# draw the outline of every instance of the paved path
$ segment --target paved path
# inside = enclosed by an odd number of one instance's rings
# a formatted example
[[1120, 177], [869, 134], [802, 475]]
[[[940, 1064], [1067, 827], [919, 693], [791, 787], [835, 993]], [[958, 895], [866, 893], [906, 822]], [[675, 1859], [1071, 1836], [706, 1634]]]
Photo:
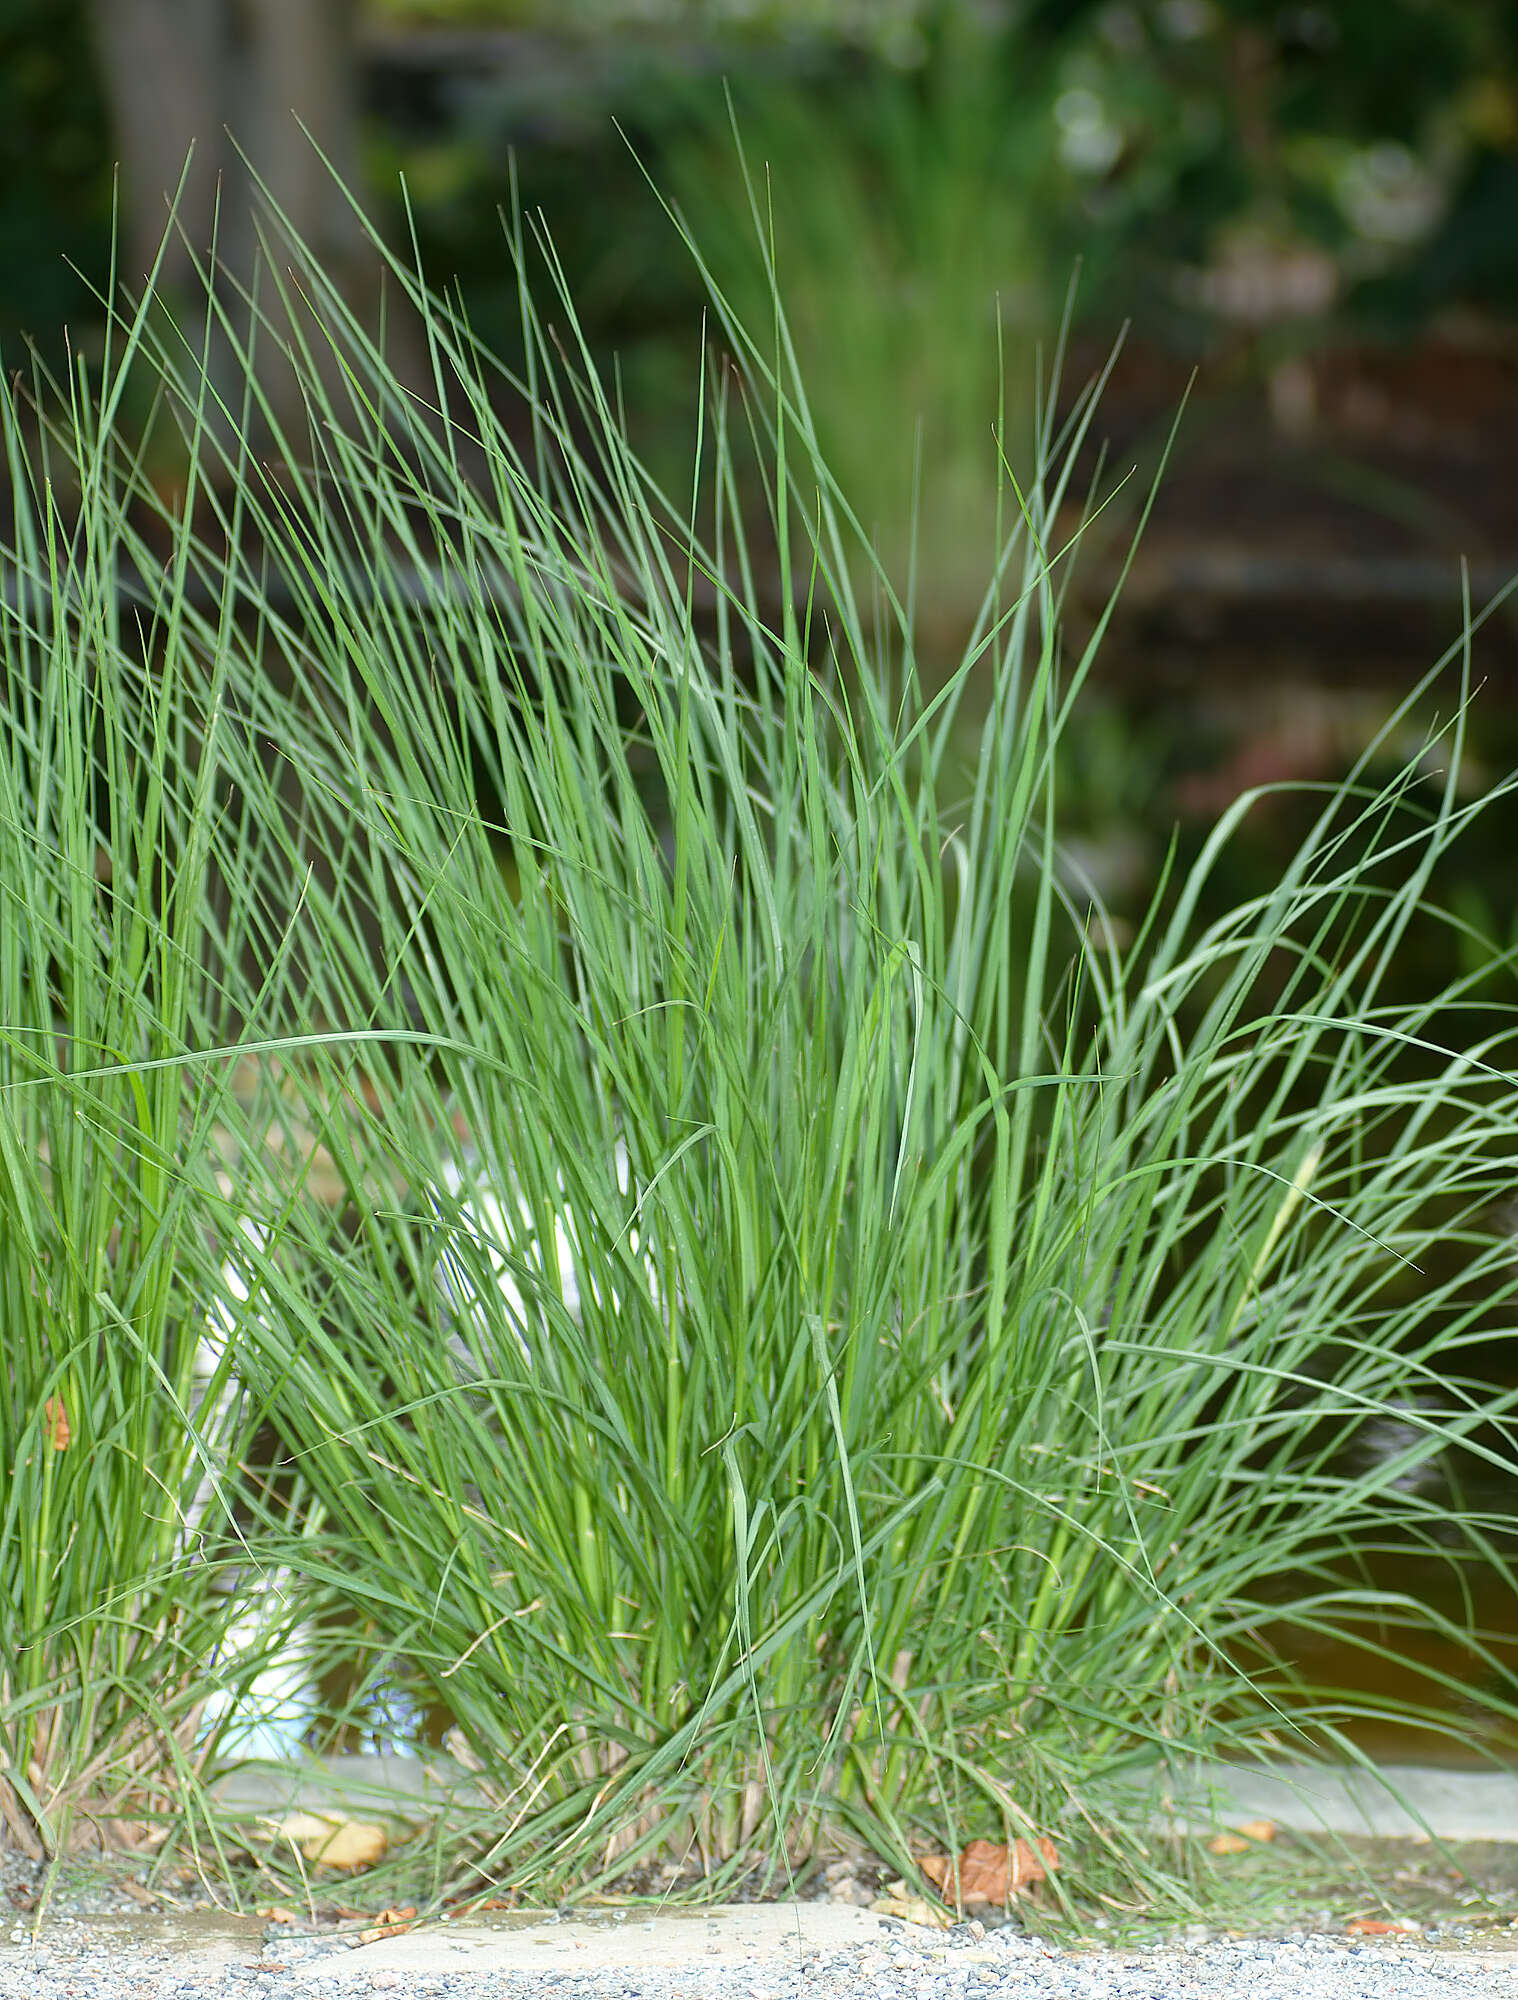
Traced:
[[932, 1933], [846, 1907], [803, 1905], [726, 1910], [645, 1920], [551, 1921], [500, 1929], [441, 1924], [365, 1946], [327, 1939], [265, 1943], [257, 1920], [223, 1920], [176, 1939], [166, 1922], [53, 1927], [40, 1946], [0, 1946], [0, 2000], [339, 2000], [391, 1994], [398, 2000], [1482, 2000], [1518, 1997], [1518, 1950], [1446, 1951], [1419, 1941], [1363, 1943], [1311, 1937], [1271, 1941], [1217, 1941], [1155, 1952], [1065, 1953], [1007, 1930], [976, 1936], [974, 1925]]
[[[1202, 1940], [1184, 1948], [1107, 1953], [1061, 1951], [1016, 1932], [965, 1924], [946, 1932], [913, 1926], [848, 1905], [809, 1903], [666, 1913], [608, 1912], [566, 1919], [521, 1916], [428, 1925], [365, 1945], [331, 1935], [301, 1938], [267, 1932], [261, 1920], [218, 1915], [56, 1919], [34, 1944], [22, 1927], [0, 1936], [0, 2000], [357, 2000], [378, 1993], [404, 2000], [1488, 2000], [1518, 2000], [1518, 1929], [1479, 1951], [1421, 1938]], [[1270, 1817], [1282, 1826], [1348, 1833], [1518, 1842], [1518, 1778], [1391, 1767], [1379, 1775], [1285, 1767], [1231, 1771], [1206, 1786], [1183, 1787], [1177, 1816], [1196, 1826]], [[319, 1766], [245, 1771], [224, 1782], [223, 1804], [246, 1817], [271, 1818], [291, 1810], [357, 1812], [412, 1822], [469, 1800], [467, 1775], [402, 1759], [343, 1759]]]

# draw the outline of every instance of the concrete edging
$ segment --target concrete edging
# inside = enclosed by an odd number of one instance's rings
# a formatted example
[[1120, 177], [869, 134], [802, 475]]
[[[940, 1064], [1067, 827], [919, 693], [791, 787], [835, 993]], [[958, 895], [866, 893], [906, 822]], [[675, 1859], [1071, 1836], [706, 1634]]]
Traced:
[[[1286, 1763], [1276, 1766], [1204, 1766], [1164, 1787], [1155, 1778], [1122, 1794], [1147, 1813], [1183, 1828], [1200, 1829], [1267, 1818], [1283, 1829], [1368, 1837], [1518, 1842], [1518, 1774], [1488, 1769], [1452, 1770], [1413, 1765], [1338, 1768]], [[450, 1811], [469, 1813], [489, 1810], [489, 1801], [471, 1772], [440, 1753], [424, 1758], [378, 1755], [313, 1758], [285, 1764], [249, 1763], [228, 1772], [211, 1785], [211, 1795], [230, 1819], [275, 1821], [290, 1813], [330, 1814], [418, 1824]]]

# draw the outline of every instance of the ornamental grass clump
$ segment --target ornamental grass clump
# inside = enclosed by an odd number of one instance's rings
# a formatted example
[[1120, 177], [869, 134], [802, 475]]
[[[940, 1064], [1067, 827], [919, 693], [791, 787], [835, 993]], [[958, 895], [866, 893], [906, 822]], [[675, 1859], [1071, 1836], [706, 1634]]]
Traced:
[[34, 1854], [103, 1841], [152, 1848], [201, 1799], [197, 1780], [227, 1718], [282, 1647], [294, 1614], [273, 1595], [257, 1632], [230, 1646], [250, 1579], [265, 1568], [247, 1544], [259, 1506], [290, 1524], [311, 1518], [296, 1480], [279, 1501], [234, 1482], [262, 1417], [216, 1328], [224, 1281], [216, 1245], [239, 1227], [226, 1170], [236, 1114], [233, 1064], [201, 1056], [244, 1032], [279, 976], [255, 909], [269, 844], [236, 780], [248, 750], [216, 652], [215, 625], [194, 612], [188, 537], [161, 563], [129, 526], [142, 475], [110, 432], [129, 352], [110, 349], [100, 398], [81, 386], [47, 441], [8, 390], [0, 393], [9, 488], [0, 603], [0, 1125], [0, 1458], [6, 1474], [0, 1533], [0, 1840]]
[[[1505, 1395], [1474, 1382], [1467, 1353], [1512, 1311], [1515, 1271], [1489, 1207], [1512, 1187], [1517, 1096], [1500, 1022], [1466, 1044], [1458, 990], [1394, 999], [1387, 975], [1442, 856], [1506, 788], [1461, 797], [1462, 678], [1423, 759], [1386, 785], [1334, 789], [1270, 893], [1204, 921], [1198, 906], [1257, 795], [1241, 799], [1128, 942], [1061, 862], [1055, 754], [1093, 655], [1060, 650], [1070, 480], [1096, 401], [1045, 398], [1028, 452], [1039, 473], [986, 523], [986, 598], [959, 670], [924, 697], [908, 619], [853, 521], [816, 448], [780, 309], [758, 330], [715, 308], [732, 359], [700, 385], [700, 454], [686, 495], [655, 491], [630, 449], [552, 266], [515, 232], [526, 367], [511, 375], [395, 260], [392, 281], [422, 325], [431, 381], [405, 380], [296, 243], [279, 239], [240, 405], [211, 409], [198, 359], [144, 311], [94, 394], [106, 415], [125, 387], [182, 427], [181, 483], [149, 478], [81, 405], [49, 445], [79, 525], [45, 539], [42, 489], [20, 481], [13, 631], [45, 579], [52, 608], [32, 678], [83, 705], [118, 652], [133, 766], [102, 765], [76, 728], [67, 815], [8, 805], [9, 881], [68, 841], [46, 937], [0, 950], [36, 971], [7, 1047], [8, 1202], [42, 1214], [74, 1283], [12, 1388], [35, 1448], [70, 1355], [121, 1423], [141, 1405], [176, 1418], [181, 1515], [211, 1458], [226, 1507], [201, 1525], [224, 1576], [272, 1578], [341, 1743], [398, 1693], [477, 1773], [471, 1869], [536, 1894], [695, 1854], [714, 1885], [754, 1866], [770, 1883], [839, 1836], [892, 1856], [1052, 1838], [1066, 1894], [1100, 1855], [1154, 1873], [1103, 1787], [1135, 1769], [1340, 1744], [1375, 1700], [1316, 1684], [1298, 1662], [1329, 1636], [1393, 1655], [1448, 1641], [1428, 1685], [1479, 1670], [1486, 1716], [1513, 1714], [1509, 1670], [1485, 1630], [1512, 1592], [1503, 1524], [1460, 1493], [1513, 1464]], [[264, 1419], [257, 1446], [203, 1452], [179, 1364], [219, 1300], [228, 1400]], [[77, 1211], [55, 1192], [64, 1162], [21, 1117], [74, 1133], [84, 1096], [113, 1162]], [[138, 826], [148, 785], [153, 865], [107, 879], [89, 864], [94, 832]], [[282, 431], [259, 372], [274, 343], [304, 389], [306, 427]], [[82, 985], [137, 995], [129, 1022], [69, 1017]], [[39, 1322], [46, 1297], [10, 1226], [8, 1293]], [[200, 1572], [130, 1544], [127, 1568], [190, 1595]], [[131, 909], [139, 957], [105, 949], [101, 912]], [[102, 1627], [96, 1578], [71, 1630]], [[1394, 1454], [1357, 1448], [1395, 1414]], [[759, 470], [769, 518], [738, 506]]]

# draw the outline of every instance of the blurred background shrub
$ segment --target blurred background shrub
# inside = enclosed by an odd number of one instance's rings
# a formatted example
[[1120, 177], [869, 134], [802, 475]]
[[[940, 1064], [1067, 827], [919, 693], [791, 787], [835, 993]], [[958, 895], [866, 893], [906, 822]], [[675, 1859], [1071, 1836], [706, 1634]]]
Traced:
[[[317, 138], [336, 159], [362, 153], [381, 197], [396, 165], [407, 168], [424, 249], [451, 271], [500, 270], [490, 218], [514, 146], [528, 197], [543, 200], [583, 300], [616, 338], [690, 311], [697, 293], [677, 246], [662, 232], [609, 124], [616, 116], [654, 169], [711, 130], [719, 77], [732, 82], [755, 152], [810, 125], [817, 152], [806, 186], [781, 193], [794, 206], [849, 201], [855, 242], [865, 186], [883, 212], [900, 202], [909, 105], [939, 143], [909, 156], [926, 178], [911, 230], [933, 218], [949, 175], [962, 179], [953, 228], [913, 237], [927, 277], [1006, 246], [1063, 273], [1074, 250], [1086, 257], [1090, 297], [1173, 339], [1332, 313], [1399, 331], [1453, 304], [1508, 309], [1518, 300], [1518, 245], [1508, 224], [1518, 186], [1518, 10], [1507, 0], [1351, 0], [1280, 6], [1269, 0], [382, 0], [318, 0], [300, 10], [241, 0], [6, 0], [0, 11], [0, 208], [6, 234], [0, 313], [40, 336], [88, 312], [83, 283], [104, 278], [112, 159], [122, 158], [128, 208], [161, 220], [164, 165], [187, 135], [217, 155], [216, 109], [276, 180], [297, 148], [284, 123], [292, 106], [317, 119]], [[146, 60], [168, 37], [177, 60]]]

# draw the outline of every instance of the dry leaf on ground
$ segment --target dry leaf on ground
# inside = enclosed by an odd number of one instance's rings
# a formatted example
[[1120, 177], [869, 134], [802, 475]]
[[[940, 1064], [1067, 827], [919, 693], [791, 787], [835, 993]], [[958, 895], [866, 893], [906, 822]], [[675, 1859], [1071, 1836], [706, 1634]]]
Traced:
[[349, 1869], [372, 1865], [382, 1858], [389, 1844], [389, 1835], [382, 1825], [347, 1818], [338, 1814], [320, 1815], [296, 1811], [277, 1823], [276, 1832], [298, 1845], [303, 1856], [308, 1862], [329, 1867]]
[[1412, 1919], [1386, 1920], [1363, 1918], [1350, 1921], [1346, 1926], [1346, 1934], [1356, 1936], [1386, 1936], [1419, 1934], [1422, 1926]]
[[1274, 1822], [1267, 1820], [1256, 1820], [1242, 1823], [1236, 1831], [1222, 1831], [1207, 1843], [1208, 1851], [1215, 1855], [1232, 1855], [1247, 1852], [1253, 1845], [1272, 1842], [1276, 1836], [1277, 1828]]
[[[1003, 1905], [1021, 1890], [1045, 1879], [1046, 1873], [1059, 1869], [1058, 1851], [1047, 1837], [1040, 1838], [1035, 1845], [1018, 1836], [1010, 1845], [978, 1840], [967, 1844], [958, 1860], [958, 1889], [963, 1901]], [[926, 1877], [948, 1897], [954, 1893], [954, 1865], [948, 1856], [925, 1856], [917, 1863]]]
[[889, 1885], [886, 1894], [874, 1900], [869, 1906], [872, 1912], [924, 1927], [945, 1928], [950, 1921], [948, 1913], [911, 1892], [904, 1882], [898, 1881]]
[[362, 1944], [371, 1944], [403, 1933], [414, 1927], [418, 1914], [416, 1905], [382, 1910], [374, 1924], [358, 1933], [358, 1941]]

